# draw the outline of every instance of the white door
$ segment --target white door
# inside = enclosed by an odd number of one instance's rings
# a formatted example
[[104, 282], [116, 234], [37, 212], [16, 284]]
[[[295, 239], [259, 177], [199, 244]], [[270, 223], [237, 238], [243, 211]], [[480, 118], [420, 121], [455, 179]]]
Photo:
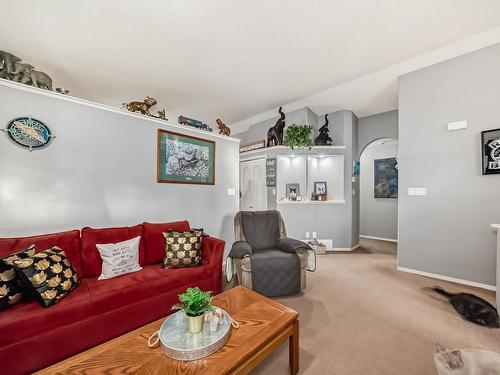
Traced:
[[240, 162], [240, 210], [249, 210], [253, 211], [266, 210], [267, 206], [266, 170], [265, 162], [265, 158], [261, 158], [259, 159], [249, 160]]

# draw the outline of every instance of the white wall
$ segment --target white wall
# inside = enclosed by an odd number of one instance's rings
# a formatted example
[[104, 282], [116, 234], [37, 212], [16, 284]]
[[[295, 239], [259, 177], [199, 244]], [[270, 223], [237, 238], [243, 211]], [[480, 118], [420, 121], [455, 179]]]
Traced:
[[[400, 77], [399, 102], [399, 147], [400, 153], [399, 226], [399, 266], [485, 284], [495, 285], [496, 244], [496, 234], [489, 225], [500, 221], [500, 175], [482, 176], [481, 171], [481, 158], [480, 135], [481, 131], [500, 127], [500, 43]], [[460, 120], [468, 120], [468, 129], [452, 132], [446, 131], [447, 123]], [[427, 187], [427, 196], [407, 196], [408, 187]]]
[[374, 160], [379, 159], [397, 157], [398, 151], [398, 141], [385, 139], [383, 145], [376, 141], [368, 145], [363, 152], [360, 159], [360, 235], [376, 237], [397, 240], [398, 199], [390, 198], [374, 198]]
[[[0, 122], [3, 128], [14, 117], [30, 115], [46, 123], [57, 137], [48, 148], [30, 152], [11, 143], [4, 134], [0, 134], [0, 236], [17, 236], [44, 233], [87, 226], [104, 227], [138, 224], [144, 221], [159, 222], [188, 219], [194, 227], [204, 227], [207, 233], [227, 240], [226, 247], [231, 246], [233, 239], [233, 217], [238, 208], [238, 196], [226, 196], [226, 188], [239, 189], [239, 145], [237, 141], [170, 125], [165, 122], [157, 122], [61, 99], [54, 95], [44, 95], [33, 90], [19, 89], [3, 82], [0, 86]], [[216, 141], [216, 182], [215, 186], [156, 183], [157, 131], [159, 127]]]

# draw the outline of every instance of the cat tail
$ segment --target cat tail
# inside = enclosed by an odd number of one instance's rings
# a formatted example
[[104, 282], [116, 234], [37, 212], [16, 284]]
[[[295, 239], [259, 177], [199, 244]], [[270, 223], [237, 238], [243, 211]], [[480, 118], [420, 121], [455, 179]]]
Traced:
[[442, 287], [438, 286], [434, 286], [432, 289], [439, 294], [440, 294], [448, 298], [453, 297], [455, 294], [450, 293], [444, 290]]

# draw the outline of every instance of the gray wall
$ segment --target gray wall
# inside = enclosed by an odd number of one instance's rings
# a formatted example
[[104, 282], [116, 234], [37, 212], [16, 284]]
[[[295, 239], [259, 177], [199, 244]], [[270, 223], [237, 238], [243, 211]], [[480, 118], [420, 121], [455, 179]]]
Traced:
[[363, 152], [360, 159], [361, 163], [360, 186], [360, 235], [397, 240], [398, 200], [393, 198], [374, 198], [374, 160], [386, 158], [397, 157], [398, 153], [398, 143], [394, 140], [387, 140], [383, 145], [379, 145], [378, 142], [374, 142], [367, 146]]
[[[500, 221], [500, 175], [481, 176], [480, 131], [500, 127], [500, 43], [490, 47], [402, 76], [399, 83], [399, 149], [400, 159], [399, 230], [399, 266], [486, 284], [495, 285], [496, 243], [495, 234], [489, 225]], [[458, 120], [468, 120], [468, 129], [452, 132], [446, 131], [446, 124]], [[427, 187], [427, 196], [407, 196], [408, 187]]]
[[358, 126], [358, 155], [361, 155], [365, 147], [375, 140], [383, 138], [391, 138], [398, 139], [398, 110], [394, 110], [365, 117], [359, 119]]
[[187, 219], [196, 227], [204, 227], [207, 233], [225, 239], [229, 248], [233, 240], [233, 217], [239, 206], [238, 196], [226, 196], [226, 188], [239, 189], [239, 142], [206, 134], [207, 139], [216, 140], [216, 184], [212, 186], [156, 183], [156, 153], [157, 127], [200, 137], [206, 136], [193, 131], [130, 116], [63, 100], [58, 98], [0, 85], [0, 123], [4, 126], [12, 118], [29, 115], [45, 122], [57, 137], [50, 146], [42, 150], [30, 152], [11, 143], [4, 134], [0, 134], [0, 237], [38, 234], [87, 226], [102, 227], [132, 225], [145, 221], [158, 222]]
[[356, 177], [354, 182], [353, 179], [353, 162], [357, 159], [358, 149], [358, 133], [359, 119], [350, 111], [351, 121], [351, 130], [352, 138], [350, 146], [351, 146], [351, 150], [349, 164], [346, 169], [346, 177], [351, 183], [349, 194], [352, 200], [351, 207], [351, 247], [356, 247], [359, 243], [359, 236], [360, 232], [359, 228], [360, 222], [360, 192], [359, 177]]

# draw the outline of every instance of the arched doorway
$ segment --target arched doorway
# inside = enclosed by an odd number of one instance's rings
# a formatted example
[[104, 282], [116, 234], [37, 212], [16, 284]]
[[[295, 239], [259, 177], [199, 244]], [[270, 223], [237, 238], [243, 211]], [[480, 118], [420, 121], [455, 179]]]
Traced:
[[398, 167], [397, 163], [398, 153], [398, 140], [391, 138], [382, 138], [374, 141], [367, 145], [360, 155], [360, 225], [360, 238], [378, 239], [397, 243], [398, 235]]

